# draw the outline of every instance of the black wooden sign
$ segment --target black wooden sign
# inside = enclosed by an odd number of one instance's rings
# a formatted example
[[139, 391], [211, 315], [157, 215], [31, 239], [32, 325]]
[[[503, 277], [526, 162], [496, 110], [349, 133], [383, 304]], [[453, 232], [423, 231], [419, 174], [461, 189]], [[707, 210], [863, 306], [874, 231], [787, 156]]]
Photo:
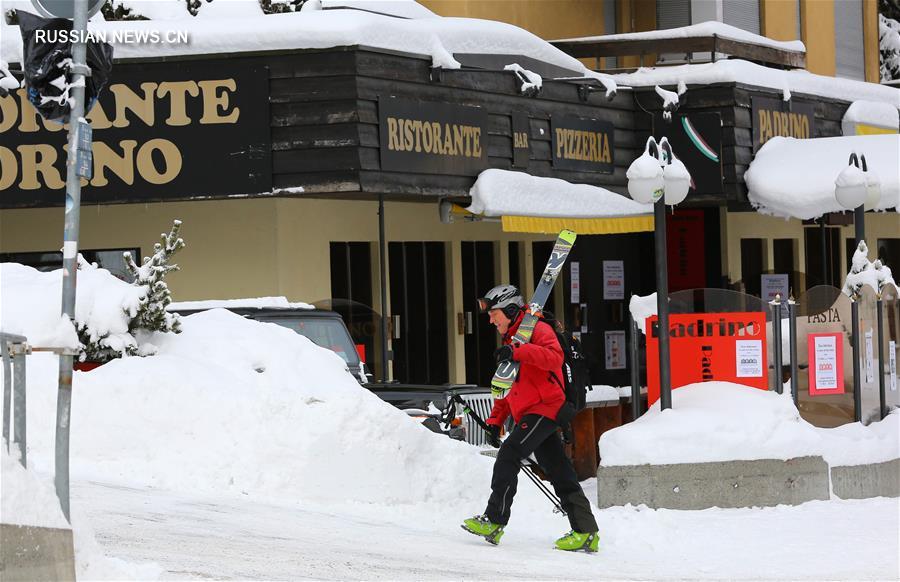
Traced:
[[723, 183], [721, 154], [722, 132], [720, 113], [699, 113], [693, 112], [686, 114], [673, 114], [671, 121], [665, 120], [662, 113], [655, 114], [653, 121], [653, 135], [659, 139], [666, 137], [673, 149], [674, 155], [684, 163], [691, 175], [694, 188], [691, 192], [703, 194], [717, 194], [723, 192]]
[[[268, 72], [262, 67], [230, 63], [226, 66], [215, 62], [186, 61], [149, 64], [115, 64], [110, 84], [87, 116], [93, 126], [93, 175], [90, 181], [82, 180], [83, 203], [112, 203], [225, 197], [271, 192], [271, 152], [268, 111]], [[60, 206], [64, 203], [67, 128], [41, 120], [21, 89], [0, 100], [0, 208]]]
[[481, 108], [456, 105], [445, 103], [427, 102], [388, 97], [380, 97], [379, 102], [380, 157], [382, 170], [420, 173], [462, 175], [476, 175], [488, 167], [487, 144], [488, 112]]
[[591, 172], [612, 173], [614, 169], [613, 159], [614, 145], [614, 127], [612, 123], [593, 119], [584, 119], [570, 114], [551, 117], [552, 151], [552, 163], [555, 168]]
[[794, 100], [786, 101], [781, 99], [769, 97], [753, 96], [751, 101], [752, 109], [753, 149], [754, 153], [771, 138], [777, 136], [793, 137], [803, 139], [815, 137], [815, 106], [814, 102]]
[[531, 150], [530, 149], [530, 134], [529, 119], [526, 113], [519, 112], [513, 112], [511, 116], [513, 141], [513, 167], [522, 168], [526, 168], [529, 162]]

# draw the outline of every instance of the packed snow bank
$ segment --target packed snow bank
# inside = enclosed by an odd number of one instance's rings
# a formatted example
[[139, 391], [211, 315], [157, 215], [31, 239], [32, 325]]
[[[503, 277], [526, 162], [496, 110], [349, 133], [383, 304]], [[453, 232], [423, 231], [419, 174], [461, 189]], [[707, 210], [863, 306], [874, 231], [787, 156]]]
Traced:
[[[60, 320], [60, 302], [62, 295], [62, 269], [43, 273], [31, 267], [13, 263], [0, 263], [0, 318], [4, 332], [26, 336], [31, 345], [40, 346], [77, 348], [79, 343], [72, 325]], [[146, 286], [135, 286], [121, 281], [104, 269], [89, 268], [78, 271], [75, 316], [76, 321], [85, 325], [92, 338], [103, 338], [101, 344], [119, 352], [127, 345], [136, 345], [136, 339], [128, 332], [129, 320], [138, 310], [141, 300], [147, 293]]]
[[[654, 208], [648, 204], [640, 204], [627, 197], [600, 187], [584, 184], [574, 184], [560, 179], [533, 176], [527, 173], [495, 169], [489, 169], [480, 173], [470, 192], [472, 203], [467, 209], [472, 213], [495, 217], [504, 215], [554, 217], [581, 217], [585, 218], [635, 216], [652, 214]], [[554, 196], [547, 196], [551, 191]]]
[[810, 455], [820, 455], [831, 465], [854, 465], [881, 462], [900, 457], [900, 413], [896, 410], [882, 421], [864, 427], [860, 422], [829, 429], [815, 427], [801, 418], [789, 393], [779, 394], [728, 382], [704, 382], [679, 388], [672, 391], [673, 407], [661, 413], [659, 401], [635, 422], [605, 432], [598, 441], [603, 466], [623, 465], [662, 464], [763, 459], [787, 459]]
[[[80, 478], [139, 484], [174, 490], [208, 490], [322, 501], [398, 504], [441, 501], [489, 482], [489, 462], [480, 459], [475, 448], [432, 433], [358, 384], [347, 371], [339, 356], [280, 326], [248, 320], [225, 310], [215, 309], [183, 318], [183, 333], [152, 337], [160, 352], [155, 357], [118, 359], [90, 372], [76, 374], [72, 416], [72, 473]], [[55, 408], [56, 358], [32, 356], [29, 362], [29, 439], [37, 463], [52, 459], [52, 421]]]
[[900, 135], [885, 134], [803, 139], [776, 137], [769, 140], [758, 152], [744, 176], [748, 187], [748, 198], [760, 213], [802, 219], [813, 219], [830, 212], [842, 212], [846, 210], [838, 202], [834, 194], [836, 177], [847, 167], [850, 154], [854, 152], [866, 155], [868, 168], [880, 178], [881, 196], [877, 209], [900, 208], [900, 172], [897, 167], [900, 156]]
[[72, 527], [65, 518], [50, 475], [38, 473], [32, 469], [26, 469], [19, 463], [18, 456], [8, 453], [5, 444], [0, 447], [0, 521], [5, 524], [60, 529], [73, 529], [76, 570], [76, 578], [84, 580], [144, 580], [157, 579], [162, 569], [153, 564], [138, 565], [105, 556], [98, 544], [86, 518], [77, 509], [74, 513]]
[[45, 475], [39, 475], [32, 470], [26, 470], [18, 460], [18, 451], [15, 446], [11, 449], [16, 455], [7, 452], [5, 440], [0, 447], [0, 501], [0, 521], [7, 524], [25, 525], [52, 528], [71, 529], [63, 514], [54, 489], [52, 478]]

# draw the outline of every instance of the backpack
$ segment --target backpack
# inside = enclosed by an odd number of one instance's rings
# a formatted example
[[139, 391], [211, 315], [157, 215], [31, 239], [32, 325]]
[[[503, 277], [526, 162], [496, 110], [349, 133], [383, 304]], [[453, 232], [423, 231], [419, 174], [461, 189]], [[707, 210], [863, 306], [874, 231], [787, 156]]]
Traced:
[[567, 403], [571, 404], [575, 412], [583, 410], [586, 405], [586, 394], [589, 381], [589, 368], [580, 341], [569, 331], [558, 332], [557, 321], [553, 314], [545, 311], [542, 316], [542, 320], [549, 324], [555, 333], [565, 356], [560, 375], [553, 373], [557, 380], [561, 380]]

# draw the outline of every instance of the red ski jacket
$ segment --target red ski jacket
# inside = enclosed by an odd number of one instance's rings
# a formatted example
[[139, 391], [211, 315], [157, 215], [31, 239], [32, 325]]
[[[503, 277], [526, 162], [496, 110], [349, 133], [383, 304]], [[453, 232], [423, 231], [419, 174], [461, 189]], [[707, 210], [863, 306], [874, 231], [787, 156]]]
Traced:
[[[519, 374], [505, 398], [495, 400], [491, 415], [486, 421], [490, 425], [501, 426], [511, 412], [516, 424], [524, 415], [537, 414], [555, 420], [560, 409], [565, 401], [565, 395], [559, 380], [564, 359], [563, 352], [556, 335], [550, 325], [540, 319], [534, 330], [530, 343], [514, 346], [513, 359], [521, 364]], [[524, 316], [523, 311], [510, 326], [503, 338], [503, 344], [512, 346], [512, 340]]]

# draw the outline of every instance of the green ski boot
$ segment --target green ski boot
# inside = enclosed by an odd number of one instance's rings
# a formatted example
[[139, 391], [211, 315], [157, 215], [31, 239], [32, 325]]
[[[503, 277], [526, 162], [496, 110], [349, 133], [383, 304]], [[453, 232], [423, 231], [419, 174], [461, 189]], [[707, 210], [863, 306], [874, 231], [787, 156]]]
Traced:
[[577, 551], [582, 550], [589, 553], [598, 552], [599, 538], [598, 532], [586, 533], [577, 532], [573, 530], [557, 540], [555, 544], [557, 549], [568, 551]]
[[478, 515], [463, 521], [461, 527], [468, 532], [484, 538], [485, 540], [494, 545], [498, 544], [503, 534], [503, 526], [492, 522], [488, 519], [486, 515]]

